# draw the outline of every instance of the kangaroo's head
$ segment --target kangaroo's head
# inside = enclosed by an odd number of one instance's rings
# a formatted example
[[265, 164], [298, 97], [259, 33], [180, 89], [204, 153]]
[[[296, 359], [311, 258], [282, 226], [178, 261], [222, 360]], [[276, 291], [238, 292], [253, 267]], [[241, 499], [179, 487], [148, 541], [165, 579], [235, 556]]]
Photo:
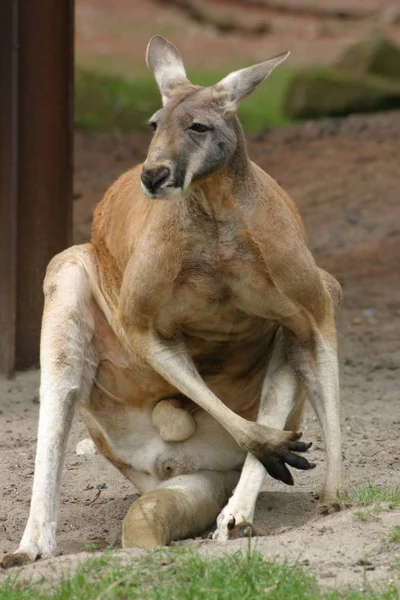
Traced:
[[237, 147], [240, 130], [236, 115], [236, 111], [241, 100], [255, 89], [289, 54], [288, 52], [256, 65], [233, 72], [211, 88], [192, 85], [187, 78], [181, 55], [175, 46], [160, 36], [154, 36], [147, 47], [147, 63], [156, 80], [162, 96], [163, 107], [152, 116], [149, 122], [154, 134], [141, 175], [143, 192], [150, 198], [165, 198], [187, 190], [190, 185], [216, 172], [230, 161]]

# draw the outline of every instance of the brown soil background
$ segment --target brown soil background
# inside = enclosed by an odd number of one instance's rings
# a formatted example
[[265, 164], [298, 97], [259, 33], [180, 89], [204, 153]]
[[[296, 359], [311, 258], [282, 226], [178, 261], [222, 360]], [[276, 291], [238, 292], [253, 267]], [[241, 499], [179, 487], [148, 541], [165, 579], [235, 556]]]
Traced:
[[[311, 122], [280, 130], [267, 131], [249, 139], [250, 156], [281, 183], [297, 203], [306, 225], [310, 244], [319, 264], [336, 276], [343, 285], [344, 301], [338, 321], [340, 350], [343, 444], [347, 481], [350, 487], [369, 481], [384, 488], [400, 486], [400, 174], [400, 111], [383, 114]], [[400, 586], [399, 544], [388, 546], [383, 541], [394, 525], [400, 523], [400, 510], [383, 512], [373, 521], [361, 522], [350, 508], [329, 517], [316, 516], [316, 500], [323, 481], [324, 455], [320, 431], [314, 415], [308, 411], [303, 428], [305, 439], [315, 441], [309, 456], [318, 463], [314, 472], [296, 472], [293, 490], [267, 479], [257, 505], [256, 524], [266, 536], [256, 542], [265, 556], [280, 556], [309, 565], [324, 584], [360, 584], [382, 578], [395, 580]], [[100, 456], [76, 456], [75, 445], [87, 435], [81, 422], [76, 418], [70, 438], [64, 472], [58, 541], [61, 554], [79, 553], [89, 543], [99, 550], [120, 546], [121, 522], [136, 495], [133, 486]], [[0, 553], [16, 550], [28, 515], [34, 460], [38, 411], [38, 370], [19, 374], [13, 382], [0, 379], [0, 416], [2, 476], [0, 482]], [[149, 138], [146, 134], [93, 134], [79, 132], [75, 138], [74, 243], [88, 240], [92, 209], [113, 180], [145, 156]], [[92, 55], [131, 56], [132, 64], [143, 61], [143, 49], [150, 35], [158, 31], [157, 18], [165, 30], [168, 17], [151, 2], [135, 2], [137, 20], [147, 22], [147, 30], [139, 32], [133, 45], [127, 32], [112, 32], [109, 0], [78, 1], [77, 50], [85, 60]], [[286, 34], [299, 53], [299, 62], [306, 62], [308, 52], [321, 61], [329, 61], [347, 42], [360, 36], [361, 24], [328, 34], [308, 33], [303, 21], [291, 19], [293, 29]], [[250, 57], [260, 53], [260, 41], [227, 36], [220, 40], [191, 25], [191, 35], [181, 35], [185, 56], [192, 46], [201, 57], [213, 47], [214, 56], [225, 48], [227, 61], [234, 51]], [[200, 551], [214, 554], [236, 550], [243, 542], [222, 544], [199, 540]], [[264, 42], [268, 54], [282, 50], [286, 40], [279, 39], [279, 31]], [[44, 561], [26, 569], [27, 574], [48, 572], [54, 561]], [[134, 2], [114, 0], [112, 4], [124, 11], [128, 22]], [[170, 26], [181, 24], [182, 14], [169, 11]], [[97, 501], [91, 505], [98, 484], [107, 484]], [[399, 27], [393, 25], [387, 31], [396, 38]], [[369, 560], [368, 572], [356, 562]], [[283, 16], [273, 22], [282, 23]]]

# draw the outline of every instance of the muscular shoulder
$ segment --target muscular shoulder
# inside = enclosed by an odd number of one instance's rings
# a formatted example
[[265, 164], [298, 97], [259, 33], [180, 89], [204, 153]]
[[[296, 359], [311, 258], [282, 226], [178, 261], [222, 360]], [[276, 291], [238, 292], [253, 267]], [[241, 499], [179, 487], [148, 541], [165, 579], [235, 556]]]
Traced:
[[306, 234], [305, 227], [296, 205], [289, 195], [278, 183], [275, 179], [274, 179], [260, 167], [254, 163], [252, 163], [257, 179], [263, 192], [259, 198], [259, 204], [269, 213], [273, 210], [273, 219], [270, 218], [271, 225], [278, 227], [283, 227], [289, 230], [296, 229], [300, 234], [302, 238], [306, 241]]
[[257, 193], [252, 200], [253, 208], [246, 217], [248, 235], [257, 251], [264, 268], [269, 278], [278, 292], [299, 307], [307, 308], [317, 319], [325, 313], [326, 297], [326, 290], [313, 256], [308, 247], [303, 223], [294, 203], [285, 191], [281, 188], [277, 182], [260, 168], [255, 166], [258, 183]]

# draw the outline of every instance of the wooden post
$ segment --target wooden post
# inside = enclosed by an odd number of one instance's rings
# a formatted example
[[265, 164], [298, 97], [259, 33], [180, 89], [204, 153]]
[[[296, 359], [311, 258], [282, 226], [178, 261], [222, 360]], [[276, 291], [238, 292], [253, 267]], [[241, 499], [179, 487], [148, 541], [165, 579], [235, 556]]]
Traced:
[[22, 0], [1, 0], [0, 29], [0, 44], [7, 45], [2, 35], [10, 37], [10, 31], [15, 29], [11, 52], [2, 57], [0, 80], [1, 98], [3, 94], [2, 82], [12, 81], [11, 89], [0, 105], [0, 139], [3, 140], [3, 128], [7, 134], [0, 152], [0, 158], [6, 156], [6, 164], [16, 165], [0, 188], [1, 217], [0, 224], [0, 249], [7, 245], [8, 258], [0, 259], [0, 276], [6, 271], [5, 286], [1, 277], [0, 310], [0, 338], [7, 334], [0, 346], [0, 369], [9, 375], [16, 369], [24, 369], [38, 364], [40, 328], [43, 305], [42, 285], [46, 267], [52, 257], [70, 244], [72, 220], [73, 69], [73, 0], [43, 0], [33, 3]]
[[16, 273], [17, 191], [17, 85], [18, 81], [17, 60], [17, 40], [18, 8], [16, 0], [1, 0], [0, 5], [0, 371], [11, 377], [14, 370], [15, 362], [16, 314]]

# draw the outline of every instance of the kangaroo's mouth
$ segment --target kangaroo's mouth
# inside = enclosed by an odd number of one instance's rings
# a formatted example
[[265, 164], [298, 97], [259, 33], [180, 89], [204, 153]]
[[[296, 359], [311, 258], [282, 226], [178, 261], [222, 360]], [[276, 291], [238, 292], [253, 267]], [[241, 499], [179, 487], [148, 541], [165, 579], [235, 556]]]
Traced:
[[149, 190], [142, 182], [141, 188], [145, 196], [151, 199], [167, 199], [177, 195], [182, 192], [182, 188], [176, 186], [172, 183], [165, 185], [165, 186], [154, 191]]

